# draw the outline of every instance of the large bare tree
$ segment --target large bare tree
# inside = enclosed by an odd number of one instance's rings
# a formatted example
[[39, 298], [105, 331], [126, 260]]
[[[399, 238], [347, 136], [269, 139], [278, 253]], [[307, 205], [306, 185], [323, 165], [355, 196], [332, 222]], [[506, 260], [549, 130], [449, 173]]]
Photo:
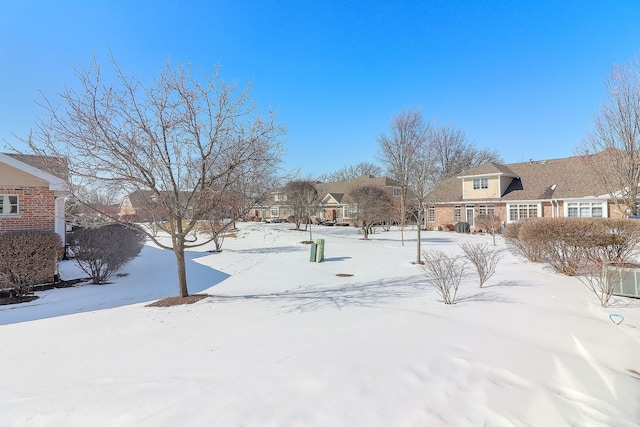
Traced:
[[456, 175], [467, 169], [479, 166], [489, 162], [503, 163], [496, 150], [482, 149], [477, 148], [473, 142], [469, 142], [464, 131], [455, 127], [450, 124], [435, 124], [430, 128], [429, 144], [433, 159], [435, 170], [434, 180], [438, 182]]
[[614, 65], [606, 83], [607, 97], [594, 119], [594, 129], [585, 139], [577, 151], [582, 155], [620, 210], [624, 212], [628, 209], [631, 216], [640, 214], [638, 203], [640, 176], [640, 57], [636, 56], [623, 65]]
[[402, 242], [404, 246], [404, 232], [409, 204], [408, 198], [410, 186], [416, 172], [416, 163], [421, 161], [428, 139], [430, 124], [424, 121], [421, 111], [417, 110], [403, 110], [401, 113], [391, 118], [389, 132], [379, 135], [377, 139], [379, 146], [379, 159], [385, 166], [393, 179], [401, 185], [400, 210], [400, 222]]
[[195, 233], [199, 221], [221, 208], [228, 208], [229, 195], [241, 188], [250, 197], [256, 197], [261, 190], [252, 185], [256, 176], [268, 177], [275, 174], [282, 154], [280, 138], [285, 132], [271, 110], [264, 116], [260, 115], [250, 95], [250, 85], [243, 89], [224, 83], [216, 69], [212, 74], [194, 73], [190, 67], [167, 65], [146, 83], [131, 75], [125, 74], [115, 61], [104, 70], [95, 59], [89, 66], [74, 69], [77, 82], [63, 91], [55, 101], [45, 97], [42, 103], [46, 113], [26, 140], [33, 151], [67, 160], [75, 196], [83, 204], [81, 188], [104, 188], [115, 194], [123, 195], [138, 191], [148, 195], [156, 225], [169, 234], [169, 242], [148, 231], [148, 237], [161, 247], [173, 250], [177, 263], [179, 295], [188, 296], [185, 249], [209, 243], [211, 237]]

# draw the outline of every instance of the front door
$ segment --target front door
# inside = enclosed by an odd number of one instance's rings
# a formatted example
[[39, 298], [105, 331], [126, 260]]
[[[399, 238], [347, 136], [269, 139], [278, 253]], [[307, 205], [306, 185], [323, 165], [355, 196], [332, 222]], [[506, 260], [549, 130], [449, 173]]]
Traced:
[[472, 206], [466, 206], [466, 222], [469, 223], [470, 227], [473, 228], [474, 226], [474, 207]]

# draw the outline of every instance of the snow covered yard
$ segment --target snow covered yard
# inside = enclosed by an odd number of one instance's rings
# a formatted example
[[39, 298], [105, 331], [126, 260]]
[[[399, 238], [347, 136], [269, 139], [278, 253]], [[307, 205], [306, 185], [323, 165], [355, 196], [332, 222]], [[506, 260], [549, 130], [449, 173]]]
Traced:
[[[237, 239], [226, 239], [223, 253], [191, 252], [187, 268], [190, 292], [213, 295], [195, 304], [162, 308], [144, 307], [148, 301], [178, 294], [173, 254], [148, 245], [112, 284], [45, 291], [33, 303], [0, 307], [0, 325], [2, 373], [0, 377], [0, 425], [273, 426], [356, 426], [525, 425], [636, 426], [640, 419], [640, 301], [615, 297], [611, 308], [601, 309], [596, 299], [577, 279], [557, 275], [538, 265], [522, 262], [506, 251], [496, 273], [481, 290], [473, 273], [462, 282], [457, 305], [444, 306], [418, 266], [411, 264], [415, 257], [415, 232], [405, 232], [408, 241], [401, 247], [399, 231], [375, 234], [365, 242], [354, 228], [314, 227], [314, 238], [326, 238], [325, 262], [309, 263], [308, 233], [291, 230], [291, 224], [242, 224]], [[469, 240], [491, 242], [491, 237], [441, 232], [423, 232], [424, 247], [460, 252], [459, 243]], [[82, 276], [70, 262], [63, 266], [64, 279]], [[617, 326], [608, 319], [610, 313], [622, 314], [626, 320]]]

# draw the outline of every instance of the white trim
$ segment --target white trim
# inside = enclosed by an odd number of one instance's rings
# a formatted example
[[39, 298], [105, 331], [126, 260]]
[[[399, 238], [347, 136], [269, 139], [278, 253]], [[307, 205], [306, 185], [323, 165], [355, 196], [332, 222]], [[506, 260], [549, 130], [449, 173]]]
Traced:
[[66, 182], [60, 178], [50, 174], [7, 155], [0, 152], [0, 163], [3, 163], [29, 174], [49, 182], [49, 189], [55, 191], [69, 192], [69, 188]]
[[[563, 217], [569, 217], [568, 213], [569, 203], [589, 203], [591, 204], [598, 203], [602, 205], [602, 218], [608, 218], [609, 214], [608, 209], [608, 204], [607, 200], [598, 199], [594, 198], [585, 198], [581, 199], [563, 199]], [[581, 216], [576, 217], [580, 218]]]
[[[517, 201], [507, 202], [505, 208], [506, 223], [518, 222], [522, 219], [518, 218], [517, 220], [511, 220], [510, 213], [510, 209], [513, 205], [517, 206], [524, 205], [530, 206], [531, 205], [537, 205], [537, 217], [542, 217], [542, 201], [538, 200], [539, 201]], [[529, 218], [531, 217], [526, 217]]]

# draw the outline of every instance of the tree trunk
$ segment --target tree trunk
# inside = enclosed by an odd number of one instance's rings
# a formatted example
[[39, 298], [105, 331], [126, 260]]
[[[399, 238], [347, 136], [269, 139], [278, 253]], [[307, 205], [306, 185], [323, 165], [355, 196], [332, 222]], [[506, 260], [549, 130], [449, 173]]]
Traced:
[[176, 257], [179, 289], [180, 296], [185, 297], [189, 296], [187, 285], [186, 268], [185, 256], [184, 249], [184, 242], [175, 242], [177, 243], [174, 247], [174, 253]]
[[421, 224], [420, 219], [421, 221], [420, 214], [418, 217], [417, 238], [417, 253], [416, 262], [417, 264], [421, 264]]

